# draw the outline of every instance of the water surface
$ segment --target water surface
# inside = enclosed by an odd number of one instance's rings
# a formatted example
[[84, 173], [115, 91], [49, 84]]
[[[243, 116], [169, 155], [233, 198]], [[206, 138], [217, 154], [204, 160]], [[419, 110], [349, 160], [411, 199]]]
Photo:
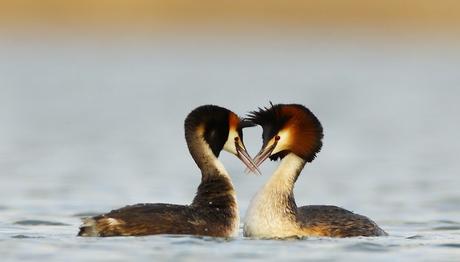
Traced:
[[[460, 254], [460, 183], [458, 156], [460, 152], [458, 105], [460, 93], [460, 50], [457, 45], [430, 39], [397, 42], [393, 39], [354, 38], [313, 35], [283, 39], [225, 38], [168, 36], [163, 38], [91, 39], [79, 38], [48, 39], [3, 37], [0, 46], [0, 250], [2, 261], [32, 260], [61, 261], [127, 261], [177, 260], [198, 261], [205, 259], [278, 261], [282, 259], [321, 261], [458, 261]], [[370, 217], [389, 233], [390, 237], [341, 239], [309, 238], [298, 240], [252, 240], [240, 236], [230, 239], [216, 239], [204, 237], [164, 236], [101, 238], [79, 238], [75, 236], [82, 217], [108, 211], [129, 204], [148, 202], [190, 203], [200, 179], [199, 172], [188, 154], [182, 129], [184, 116], [196, 106], [209, 103], [225, 106], [241, 114], [268, 104], [269, 99], [274, 102], [293, 102], [305, 104], [319, 117], [325, 129], [324, 147], [314, 162], [306, 166], [296, 185], [295, 193], [298, 204], [334, 204]], [[238, 195], [240, 210], [243, 217], [251, 198], [276, 167], [276, 163], [267, 163], [262, 167], [263, 177], [246, 176], [242, 164], [235, 158], [222, 152], [221, 159], [232, 176]], [[245, 143], [252, 155], [260, 148], [260, 128], [245, 131]]]

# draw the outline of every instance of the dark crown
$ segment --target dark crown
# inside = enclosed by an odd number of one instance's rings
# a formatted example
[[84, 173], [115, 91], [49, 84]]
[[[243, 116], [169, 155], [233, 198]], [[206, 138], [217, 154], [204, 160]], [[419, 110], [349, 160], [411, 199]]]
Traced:
[[[262, 126], [263, 130], [262, 139], [263, 137], [263, 147], [282, 129], [289, 125], [289, 128], [293, 128], [297, 138], [296, 144], [292, 145], [291, 151], [292, 151], [309, 162], [313, 160], [322, 147], [323, 129], [319, 121], [309, 109], [302, 105], [298, 104], [278, 104], [274, 105], [270, 102], [270, 107], [259, 108], [255, 111], [250, 112], [247, 117], [247, 121], [253, 124]], [[271, 160], [276, 160], [285, 156], [288, 152], [281, 152], [270, 157]], [[295, 122], [290, 120], [295, 118]]]

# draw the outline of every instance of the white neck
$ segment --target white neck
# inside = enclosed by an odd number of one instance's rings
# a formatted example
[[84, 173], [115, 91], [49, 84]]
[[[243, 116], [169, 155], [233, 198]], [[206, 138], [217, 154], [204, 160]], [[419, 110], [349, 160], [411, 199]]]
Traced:
[[305, 164], [305, 160], [292, 153], [288, 153], [282, 160], [280, 164], [268, 181], [254, 197], [250, 205], [246, 214], [244, 230], [245, 236], [262, 237], [270, 237], [275, 236], [284, 237], [293, 235], [296, 227], [295, 220], [296, 207], [293, 195], [294, 184]]
[[280, 164], [261, 191], [268, 189], [276, 189], [277, 192], [292, 192], [295, 182], [298, 176], [302, 170], [305, 164], [305, 160], [292, 153], [289, 153], [281, 160]]

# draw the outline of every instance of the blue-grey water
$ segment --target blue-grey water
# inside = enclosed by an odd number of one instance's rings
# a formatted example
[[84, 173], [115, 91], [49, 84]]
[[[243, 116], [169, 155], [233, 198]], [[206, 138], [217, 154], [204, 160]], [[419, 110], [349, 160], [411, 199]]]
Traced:
[[[460, 46], [454, 40], [429, 36], [397, 37], [330, 35], [326, 34], [239, 36], [181, 35], [113, 37], [79, 36], [15, 35], [4, 33], [0, 39], [0, 261], [186, 261], [219, 260], [278, 261], [284, 259], [303, 261], [460, 261], [460, 255], [460, 105]], [[324, 147], [314, 162], [306, 166], [296, 185], [295, 194], [298, 204], [328, 204], [337, 205], [370, 217], [389, 233], [389, 237], [340, 239], [312, 238], [300, 240], [252, 240], [239, 235], [231, 240], [184, 236], [168, 236], [93, 238], [76, 238], [81, 217], [140, 202], [190, 203], [201, 176], [188, 153], [183, 136], [183, 119], [197, 105], [212, 103], [224, 106], [242, 115], [261, 106], [267, 106], [269, 102], [302, 103], [311, 109], [321, 121], [325, 130]], [[222, 152], [221, 159], [232, 176], [237, 192], [242, 218], [252, 197], [276, 167], [276, 162], [266, 162], [262, 168], [263, 176], [245, 175], [243, 165], [234, 157]], [[260, 128], [245, 129], [245, 143], [252, 155], [261, 147]]]

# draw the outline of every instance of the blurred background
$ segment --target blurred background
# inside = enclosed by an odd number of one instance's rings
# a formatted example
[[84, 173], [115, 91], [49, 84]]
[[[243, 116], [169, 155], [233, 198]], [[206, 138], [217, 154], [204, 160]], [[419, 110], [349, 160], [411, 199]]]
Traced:
[[[301, 103], [310, 108], [321, 121], [325, 130], [324, 145], [316, 160], [306, 167], [296, 185], [297, 204], [334, 204], [371, 217], [393, 236], [420, 236], [419, 240], [459, 239], [460, 221], [459, 131], [460, 59], [460, 2], [447, 0], [389, 1], [350, 0], [306, 1], [220, 1], [74, 0], [64, 1], [0, 0], [0, 229], [7, 237], [16, 235], [68, 238], [76, 234], [80, 216], [97, 213], [139, 202], [190, 203], [200, 179], [200, 174], [188, 152], [183, 135], [183, 119], [196, 106], [210, 103], [224, 106], [243, 116], [249, 111], [272, 103]], [[236, 158], [223, 153], [220, 158], [234, 179], [242, 217], [252, 197], [276, 168], [277, 163], [266, 163], [262, 168], [264, 175], [259, 177], [245, 175], [243, 166]], [[261, 129], [245, 129], [245, 144], [253, 156], [261, 147]], [[65, 223], [63, 228], [20, 226], [16, 222], [37, 220]], [[414, 257], [420, 249], [398, 249], [402, 259]], [[23, 241], [4, 250], [24, 250]], [[317, 258], [333, 255], [320, 248]], [[276, 259], [269, 246], [264, 254]], [[434, 257], [451, 254], [442, 249]], [[51, 240], [51, 246], [59, 245]]]

